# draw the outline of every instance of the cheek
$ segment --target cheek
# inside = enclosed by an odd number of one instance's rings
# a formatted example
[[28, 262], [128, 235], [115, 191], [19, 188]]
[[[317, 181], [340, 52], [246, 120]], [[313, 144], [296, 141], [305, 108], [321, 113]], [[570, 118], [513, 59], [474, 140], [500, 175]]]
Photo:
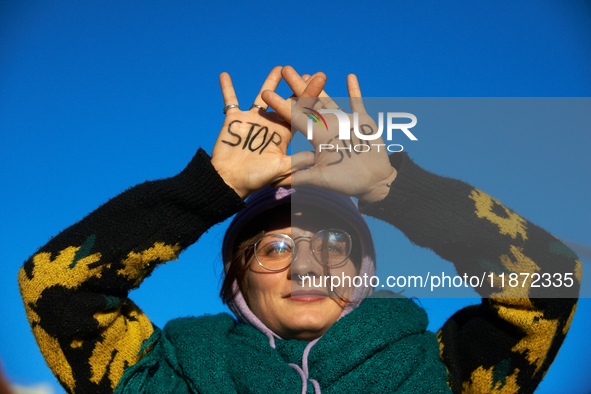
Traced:
[[335, 296], [339, 297], [348, 298], [352, 293], [354, 289], [353, 283], [357, 283], [354, 278], [359, 274], [357, 269], [351, 260], [347, 260], [349, 261], [341, 267], [337, 267], [331, 270], [330, 274], [338, 279], [331, 283], [335, 285], [335, 288], [332, 290], [336, 290]]
[[254, 274], [250, 272], [247, 276], [247, 282], [249, 286], [249, 293], [253, 295], [253, 297], [269, 292], [272, 287], [274, 287], [274, 280], [270, 279], [268, 275], [260, 274]]
[[271, 273], [268, 271], [263, 271], [259, 272], [256, 268], [248, 270], [245, 279], [248, 295], [247, 302], [253, 311], [256, 309], [261, 311], [262, 304], [268, 303], [272, 300], [278, 299], [285, 291], [286, 283], [285, 273]]
[[350, 277], [352, 278], [357, 275], [358, 275], [358, 271], [354, 264], [351, 260], [346, 260], [348, 261], [344, 264], [340, 266], [331, 268], [330, 270], [330, 274], [332, 275], [341, 277], [343, 275], [346, 277]]
[[351, 260], [349, 260], [345, 268], [345, 273], [349, 275], [353, 276], [358, 274], [358, 270], [357, 268]]

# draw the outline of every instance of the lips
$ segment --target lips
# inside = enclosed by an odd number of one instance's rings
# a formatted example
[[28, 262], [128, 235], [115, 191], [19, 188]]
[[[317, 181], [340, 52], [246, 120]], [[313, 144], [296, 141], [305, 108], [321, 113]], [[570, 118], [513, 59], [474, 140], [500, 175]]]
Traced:
[[297, 300], [318, 300], [328, 298], [328, 293], [318, 290], [296, 290], [288, 294], [286, 298], [289, 298]]

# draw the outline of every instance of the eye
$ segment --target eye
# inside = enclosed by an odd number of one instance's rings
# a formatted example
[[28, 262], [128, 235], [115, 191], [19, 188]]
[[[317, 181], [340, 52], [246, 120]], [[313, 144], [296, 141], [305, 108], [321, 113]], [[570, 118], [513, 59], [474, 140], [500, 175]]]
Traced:
[[286, 256], [291, 256], [292, 252], [292, 246], [290, 242], [284, 238], [270, 237], [264, 237], [261, 241], [257, 248], [257, 255], [260, 258], [269, 259], [282, 258]]
[[341, 230], [335, 230], [327, 229], [317, 233], [312, 240], [312, 248], [314, 256], [319, 262], [331, 266], [335, 266], [345, 261], [346, 261], [351, 249], [351, 238], [347, 233]]
[[328, 251], [332, 253], [336, 253], [344, 255], [348, 252], [348, 245], [344, 242], [330, 242], [328, 245]]
[[270, 254], [292, 253], [291, 252], [291, 246], [287, 243], [283, 241], [278, 241], [267, 244], [265, 247], [265, 253]]

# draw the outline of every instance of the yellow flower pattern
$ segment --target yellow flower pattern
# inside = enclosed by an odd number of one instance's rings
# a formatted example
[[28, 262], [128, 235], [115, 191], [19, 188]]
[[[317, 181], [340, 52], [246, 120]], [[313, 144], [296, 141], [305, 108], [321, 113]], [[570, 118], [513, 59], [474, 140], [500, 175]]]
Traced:
[[[47, 252], [38, 253], [31, 258], [32, 270], [29, 275], [23, 266], [19, 272], [19, 284], [26, 311], [36, 340], [49, 366], [60, 381], [72, 392], [76, 392], [76, 384], [70, 361], [67, 355], [71, 351], [83, 351], [86, 341], [90, 341], [92, 349], [88, 358], [91, 382], [98, 384], [107, 376], [111, 386], [114, 390], [126, 367], [135, 363], [140, 359], [138, 353], [143, 343], [153, 333], [153, 326], [145, 314], [130, 299], [125, 299], [116, 307], [98, 311], [92, 315], [98, 329], [99, 336], [95, 338], [71, 338], [68, 345], [64, 347], [42, 327], [41, 318], [35, 310], [46, 289], [57, 287], [74, 290], [92, 278], [100, 278], [104, 271], [111, 268], [112, 263], [100, 263], [101, 253], [95, 253], [78, 258], [82, 247], [71, 246], [64, 249], [53, 258], [51, 253]], [[157, 241], [153, 246], [140, 253], [131, 252], [119, 265], [118, 275], [132, 282], [134, 286], [138, 286], [156, 261], [161, 262], [176, 258], [181, 249], [179, 245], [168, 245]]]

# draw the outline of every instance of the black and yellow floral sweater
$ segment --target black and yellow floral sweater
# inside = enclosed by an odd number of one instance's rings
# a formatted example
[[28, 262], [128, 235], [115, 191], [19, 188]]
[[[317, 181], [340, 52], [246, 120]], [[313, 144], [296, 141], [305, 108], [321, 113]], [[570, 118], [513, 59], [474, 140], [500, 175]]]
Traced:
[[[460, 181], [438, 176], [421, 169], [404, 154], [393, 154], [390, 161], [399, 172], [389, 194], [383, 201], [360, 207], [361, 211], [397, 226], [415, 244], [429, 248], [455, 265], [459, 275], [492, 275], [494, 287], [479, 290], [483, 298], [481, 304], [465, 308], [452, 316], [437, 333], [441, 358], [447, 369], [449, 385], [454, 392], [512, 393], [534, 391], [555, 358], [573, 319], [582, 271], [580, 262], [574, 253], [550, 234], [519, 216], [488, 195]], [[19, 273], [20, 289], [32, 331], [49, 366], [66, 391], [80, 393], [108, 393], [113, 391], [127, 368], [137, 363], [150, 349], [141, 347], [155, 330], [148, 318], [127, 296], [130, 290], [139, 286], [158, 264], [175, 259], [205, 231], [243, 208], [245, 204], [223, 181], [212, 166], [208, 155], [201, 149], [181, 173], [171, 178], [143, 183], [122, 193], [52, 239], [24, 263]], [[542, 281], [545, 274], [571, 278], [567, 286], [550, 281], [551, 286], [537, 286], [531, 278], [535, 272]], [[529, 273], [530, 279], [523, 288], [507, 286], [510, 273]], [[500, 280], [502, 273], [505, 277], [504, 287]]]

